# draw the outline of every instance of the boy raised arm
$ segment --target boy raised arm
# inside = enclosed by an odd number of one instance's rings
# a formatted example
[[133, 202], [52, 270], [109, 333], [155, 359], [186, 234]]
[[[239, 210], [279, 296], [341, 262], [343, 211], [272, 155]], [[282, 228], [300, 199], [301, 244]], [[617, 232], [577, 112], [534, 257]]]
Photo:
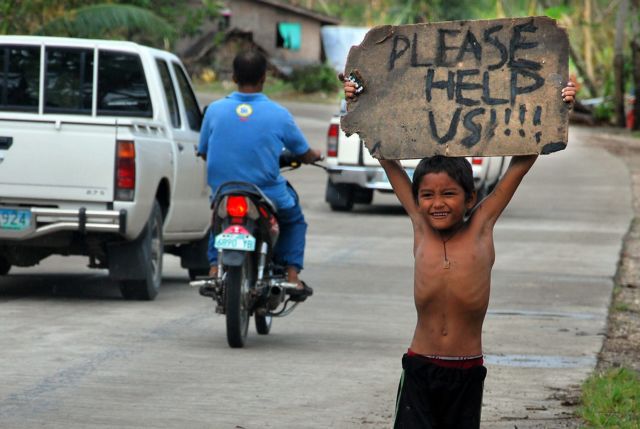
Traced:
[[[419, 225], [419, 217], [417, 205], [412, 190], [412, 183], [403, 167], [398, 160], [378, 160], [383, 168], [399, 201], [410, 217], [415, 227], [417, 222]], [[344, 78], [344, 74], [340, 73], [337, 77], [343, 82], [345, 97], [348, 100], [354, 100], [356, 97], [356, 84]]]
[[[512, 157], [511, 161], [507, 170], [494, 189], [473, 211], [473, 217], [488, 223], [493, 226], [510, 201], [522, 180], [538, 158], [538, 155], [523, 155]], [[569, 81], [566, 87], [562, 89], [561, 95], [564, 102], [569, 103], [574, 103], [576, 91], [575, 82]]]
[[412, 193], [412, 184], [406, 172], [398, 160], [379, 160], [379, 162], [385, 171], [386, 174], [398, 199], [414, 223], [419, 217], [417, 206]]

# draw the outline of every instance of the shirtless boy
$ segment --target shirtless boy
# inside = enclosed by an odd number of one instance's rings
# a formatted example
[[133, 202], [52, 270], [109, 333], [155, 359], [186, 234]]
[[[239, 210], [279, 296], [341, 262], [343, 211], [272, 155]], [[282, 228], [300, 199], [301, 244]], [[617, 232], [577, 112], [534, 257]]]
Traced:
[[[412, 221], [414, 240], [414, 296], [417, 313], [417, 323], [410, 347], [402, 360], [403, 369], [396, 405], [395, 428], [479, 428], [483, 387], [486, 369], [483, 365], [481, 334], [489, 300], [491, 272], [495, 257], [493, 238], [494, 225], [514, 194], [522, 179], [535, 162], [537, 155], [513, 157], [508, 169], [490, 194], [477, 205], [471, 166], [465, 158], [436, 156], [423, 159], [415, 170], [412, 183], [398, 161], [380, 160], [397, 196]], [[576, 91], [573, 82], [569, 82], [561, 94], [565, 102], [573, 103]], [[354, 99], [356, 93], [354, 83], [343, 80], [346, 99]]]

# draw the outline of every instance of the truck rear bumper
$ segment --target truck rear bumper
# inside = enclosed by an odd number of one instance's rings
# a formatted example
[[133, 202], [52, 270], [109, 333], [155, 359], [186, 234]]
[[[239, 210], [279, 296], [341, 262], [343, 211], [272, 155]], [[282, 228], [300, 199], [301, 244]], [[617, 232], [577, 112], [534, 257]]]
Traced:
[[60, 231], [97, 232], [104, 232], [124, 234], [126, 227], [126, 211], [100, 210], [89, 210], [85, 208], [75, 209], [60, 209], [35, 207], [28, 209], [19, 208], [15, 209], [26, 210], [30, 213], [31, 220], [28, 227], [21, 229], [0, 229], [0, 239], [27, 240]]
[[338, 167], [329, 167], [328, 174], [333, 184], [350, 184], [369, 189], [391, 191], [392, 189], [385, 172], [381, 167], [347, 166], [342, 166]]

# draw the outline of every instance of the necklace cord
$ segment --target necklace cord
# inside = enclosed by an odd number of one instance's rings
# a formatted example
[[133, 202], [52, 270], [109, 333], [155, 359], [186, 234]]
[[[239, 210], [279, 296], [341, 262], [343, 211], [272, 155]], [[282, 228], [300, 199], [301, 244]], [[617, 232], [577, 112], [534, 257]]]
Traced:
[[461, 228], [458, 228], [445, 239], [440, 232], [438, 232], [440, 236], [443, 245], [444, 259], [444, 269], [448, 269], [450, 266], [447, 254], [446, 243], [454, 237], [455, 235]]

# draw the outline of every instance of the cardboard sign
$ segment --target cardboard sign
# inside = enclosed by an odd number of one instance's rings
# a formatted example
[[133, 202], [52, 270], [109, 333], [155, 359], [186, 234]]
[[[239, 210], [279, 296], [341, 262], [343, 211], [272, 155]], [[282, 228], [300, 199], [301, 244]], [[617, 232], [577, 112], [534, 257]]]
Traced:
[[558, 27], [555, 20], [545, 17], [524, 18], [376, 27], [369, 31], [361, 45], [351, 47], [344, 73], [363, 86], [356, 101], [348, 102], [348, 112], [341, 120], [342, 129], [348, 134], [358, 133], [373, 156], [380, 159], [400, 159], [421, 158], [438, 154], [449, 156], [488, 156], [548, 153], [564, 149], [567, 143], [569, 106], [563, 102], [560, 94], [568, 76], [568, 40], [565, 30]]

